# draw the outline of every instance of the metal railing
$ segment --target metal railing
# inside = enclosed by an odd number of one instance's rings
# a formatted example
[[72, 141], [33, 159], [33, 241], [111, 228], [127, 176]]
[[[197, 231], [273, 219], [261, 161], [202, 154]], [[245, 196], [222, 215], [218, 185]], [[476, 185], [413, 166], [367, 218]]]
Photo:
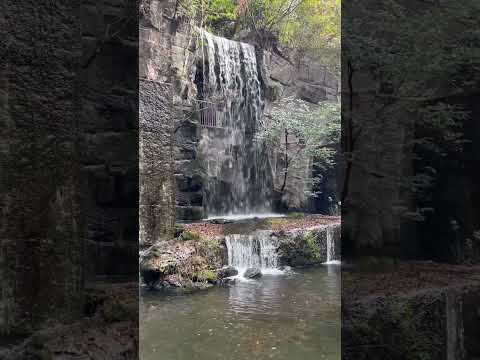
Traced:
[[199, 113], [200, 117], [200, 124], [201, 126], [210, 127], [221, 127], [219, 123], [218, 114], [215, 108], [211, 107], [207, 107], [200, 109]]

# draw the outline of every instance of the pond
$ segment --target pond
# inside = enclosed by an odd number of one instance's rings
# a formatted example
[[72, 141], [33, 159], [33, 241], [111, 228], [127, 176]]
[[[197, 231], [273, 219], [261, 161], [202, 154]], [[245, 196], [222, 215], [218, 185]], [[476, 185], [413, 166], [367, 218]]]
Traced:
[[259, 280], [241, 281], [232, 286], [217, 287], [187, 295], [161, 292], [143, 292], [140, 310], [140, 360], [261, 360], [265, 359], [296, 360], [340, 359], [340, 267], [335, 264], [322, 267], [302, 270], [296, 269], [293, 274], [265, 275]]

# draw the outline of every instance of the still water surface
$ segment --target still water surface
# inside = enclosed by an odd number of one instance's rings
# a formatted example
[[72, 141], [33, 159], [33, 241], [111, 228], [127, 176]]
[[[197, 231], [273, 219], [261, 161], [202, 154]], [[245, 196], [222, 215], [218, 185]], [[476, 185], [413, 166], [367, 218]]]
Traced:
[[140, 355], [142, 360], [262, 360], [266, 359], [291, 360], [340, 360], [340, 266], [330, 265], [314, 269], [298, 270], [292, 275], [266, 275], [259, 280], [243, 281], [231, 287], [218, 287], [188, 295], [167, 294], [160, 292], [146, 292], [142, 293], [140, 321]]

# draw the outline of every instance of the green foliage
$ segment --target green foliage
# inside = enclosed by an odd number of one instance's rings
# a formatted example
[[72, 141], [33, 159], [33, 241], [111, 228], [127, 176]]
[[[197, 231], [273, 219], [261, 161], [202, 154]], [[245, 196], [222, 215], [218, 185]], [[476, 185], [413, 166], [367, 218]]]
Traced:
[[213, 270], [207, 269], [203, 269], [198, 273], [197, 277], [197, 281], [213, 283], [214, 282], [218, 279], [217, 273]]
[[315, 232], [311, 231], [307, 231], [304, 235], [304, 238], [306, 246], [306, 250], [307, 258], [309, 258], [315, 261], [319, 261], [321, 258], [321, 253], [320, 248], [316, 240], [316, 236]]
[[326, 66], [338, 75], [340, 70], [341, 7], [341, 0], [178, 0], [178, 15], [185, 15], [193, 19], [193, 24], [207, 29], [219, 35], [233, 37], [244, 29], [260, 35], [264, 31], [275, 34], [279, 39], [281, 45], [297, 50], [302, 55], [308, 55]]
[[341, 9], [341, 0], [250, 0], [240, 2], [238, 14], [243, 28], [253, 31], [266, 30], [272, 32], [278, 36], [282, 44], [322, 61], [332, 70], [339, 74], [340, 67]]
[[284, 154], [286, 160], [284, 171], [287, 179], [289, 168], [295, 162], [307, 156], [313, 160], [313, 166], [316, 171], [312, 179], [312, 191], [310, 195], [314, 196], [319, 195], [315, 190], [323, 180], [321, 174], [333, 168], [335, 164], [335, 157], [340, 143], [341, 123], [341, 113], [340, 104], [327, 102], [316, 105], [309, 104], [302, 100], [291, 98], [286, 98], [276, 103], [272, 111], [271, 118], [262, 135], [272, 147], [280, 148]]
[[282, 43], [306, 53], [322, 63], [339, 76], [340, 71], [341, 31], [341, 0], [306, 0], [300, 2], [300, 6], [290, 19], [281, 24], [280, 37]]
[[209, 237], [203, 236], [199, 239], [198, 245], [197, 243], [199, 252], [202, 256], [203, 256], [211, 258], [219, 257], [218, 256], [221, 251], [221, 247], [220, 243], [217, 239]]
[[154, 258], [156, 258], [160, 257], [160, 256], [162, 252], [157, 247], [153, 247], [150, 251], [150, 255]]

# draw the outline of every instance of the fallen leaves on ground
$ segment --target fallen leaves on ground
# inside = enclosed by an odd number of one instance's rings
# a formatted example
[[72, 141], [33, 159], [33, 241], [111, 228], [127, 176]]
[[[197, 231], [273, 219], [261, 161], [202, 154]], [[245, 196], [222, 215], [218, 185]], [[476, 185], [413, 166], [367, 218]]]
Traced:
[[[253, 228], [264, 230], [285, 231], [295, 229], [302, 229], [316, 226], [336, 223], [340, 223], [340, 216], [332, 216], [317, 214], [313, 214], [298, 218], [291, 218], [287, 217], [281, 218], [275, 218], [252, 220], [247, 221], [256, 221], [256, 226]], [[230, 229], [235, 225], [231, 224], [216, 224], [209, 222], [198, 222], [185, 225], [185, 229], [191, 231], [195, 232], [202, 236], [211, 237], [224, 235], [228, 233], [232, 233]], [[238, 223], [236, 225], [238, 228]]]

